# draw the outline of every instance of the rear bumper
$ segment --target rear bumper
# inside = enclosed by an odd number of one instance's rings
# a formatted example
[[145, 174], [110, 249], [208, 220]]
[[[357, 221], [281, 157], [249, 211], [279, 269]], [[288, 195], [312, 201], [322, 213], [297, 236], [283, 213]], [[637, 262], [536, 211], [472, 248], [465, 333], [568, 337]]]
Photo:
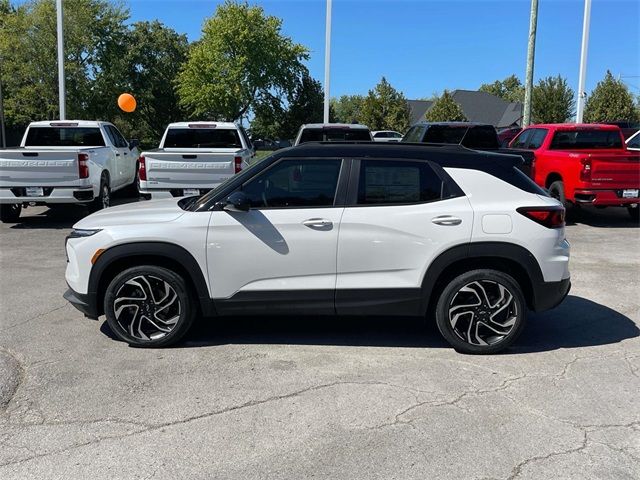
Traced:
[[94, 191], [92, 186], [87, 187], [43, 187], [44, 196], [26, 196], [26, 187], [8, 187], [0, 188], [0, 204], [36, 203], [37, 204], [69, 204], [73, 203], [80, 204], [91, 202], [94, 198]]
[[97, 306], [96, 294], [80, 294], [69, 287], [63, 295], [63, 298], [70, 302], [74, 307], [85, 315], [85, 317], [92, 319], [97, 320], [99, 316]]
[[180, 197], [187, 196], [184, 190], [197, 190], [201, 196], [216, 187], [214, 186], [203, 187], [199, 187], [173, 188], [157, 188], [139, 187], [139, 193], [144, 195], [163, 194], [169, 195], [173, 197]]
[[571, 286], [570, 277], [557, 282], [543, 282], [533, 286], [533, 301], [532, 310], [539, 312], [551, 309], [560, 304], [569, 293]]
[[600, 206], [626, 206], [640, 203], [640, 198], [623, 198], [622, 195], [623, 189], [600, 190], [594, 189], [580, 189], [574, 191], [574, 201], [578, 204], [586, 204]]

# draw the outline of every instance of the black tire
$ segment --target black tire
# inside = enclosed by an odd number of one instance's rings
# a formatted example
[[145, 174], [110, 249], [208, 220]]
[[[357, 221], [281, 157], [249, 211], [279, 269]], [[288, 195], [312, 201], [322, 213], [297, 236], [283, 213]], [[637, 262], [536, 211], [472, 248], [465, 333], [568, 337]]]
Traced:
[[519, 285], [511, 276], [499, 271], [487, 269], [478, 269], [461, 274], [451, 280], [444, 288], [438, 299], [436, 307], [436, 322], [439, 330], [443, 336], [458, 352], [470, 354], [491, 354], [499, 352], [512, 344], [524, 328], [526, 320], [526, 305], [522, 291]]
[[149, 265], [130, 268], [117, 275], [110, 283], [105, 293], [104, 309], [108, 324], [117, 337], [132, 346], [141, 347], [164, 347], [178, 342], [188, 331], [193, 323], [197, 310], [193, 297], [189, 294], [185, 281], [181, 276], [166, 268]]
[[560, 201], [568, 211], [569, 206], [566, 198], [564, 186], [563, 182], [560, 180], [552, 182], [548, 189], [550, 195]]
[[139, 181], [138, 174], [139, 164], [140, 163], [136, 162], [135, 172], [133, 182], [127, 186], [124, 190], [124, 194], [129, 197], [134, 198], [139, 198]]
[[109, 207], [111, 199], [111, 192], [109, 182], [107, 177], [104, 174], [101, 179], [99, 191], [98, 196], [87, 206], [90, 213], [93, 213], [98, 211]]
[[21, 212], [22, 208], [22, 204], [2, 204], [0, 207], [0, 222], [5, 223], [14, 223], [18, 222]]
[[633, 221], [638, 222], [640, 219], [640, 206], [638, 206], [634, 208], [630, 207], [627, 207], [628, 212], [630, 217]]

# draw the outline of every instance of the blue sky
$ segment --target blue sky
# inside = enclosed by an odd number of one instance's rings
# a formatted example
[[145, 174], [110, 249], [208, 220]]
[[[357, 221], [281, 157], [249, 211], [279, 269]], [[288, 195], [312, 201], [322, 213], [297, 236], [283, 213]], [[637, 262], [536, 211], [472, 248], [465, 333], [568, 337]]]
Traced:
[[[513, 73], [524, 79], [530, 7], [530, 0], [333, 0], [333, 17], [331, 95], [365, 93], [384, 76], [409, 98], [427, 97], [444, 89], [477, 89], [480, 84], [503, 78]], [[621, 75], [634, 94], [640, 95], [640, 0], [593, 0], [587, 74], [587, 91], [591, 90], [609, 68], [615, 76]], [[535, 80], [545, 76], [560, 74], [567, 78], [573, 89], [577, 90], [583, 11], [583, 0], [539, 0], [538, 34], [536, 48]], [[283, 32], [310, 49], [309, 69], [315, 78], [323, 80], [325, 9], [325, 0], [264, 0], [251, 2], [261, 5], [267, 13], [283, 18]], [[158, 19], [194, 41], [199, 37], [203, 19], [212, 15], [220, 1], [206, 0], [128, 0], [132, 21]]]

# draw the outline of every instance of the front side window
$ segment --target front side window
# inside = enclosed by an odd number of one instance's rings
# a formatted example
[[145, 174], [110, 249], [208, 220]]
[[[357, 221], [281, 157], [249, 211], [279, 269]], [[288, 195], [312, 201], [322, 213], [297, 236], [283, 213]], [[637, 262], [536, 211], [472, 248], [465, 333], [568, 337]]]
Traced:
[[510, 148], [526, 148], [529, 139], [531, 135], [531, 129], [529, 129], [522, 131], [513, 141]]
[[527, 148], [533, 150], [537, 149], [541, 147], [547, 134], [547, 129], [535, 128], [530, 131], [532, 132], [528, 140]]
[[114, 126], [108, 125], [106, 128], [108, 134], [113, 144], [117, 148], [123, 148], [128, 147], [128, 142], [124, 138], [120, 132]]
[[441, 199], [442, 181], [426, 162], [407, 161], [371, 160], [362, 160], [360, 166], [360, 172], [357, 204], [362, 205], [385, 205], [415, 203], [420, 203]]
[[282, 208], [329, 207], [333, 206], [342, 161], [338, 159], [323, 159], [321, 160], [283, 160], [243, 185], [241, 189], [249, 199], [252, 208]]
[[30, 147], [97, 147], [106, 146], [103, 137], [98, 127], [30, 127], [25, 140], [25, 146]]

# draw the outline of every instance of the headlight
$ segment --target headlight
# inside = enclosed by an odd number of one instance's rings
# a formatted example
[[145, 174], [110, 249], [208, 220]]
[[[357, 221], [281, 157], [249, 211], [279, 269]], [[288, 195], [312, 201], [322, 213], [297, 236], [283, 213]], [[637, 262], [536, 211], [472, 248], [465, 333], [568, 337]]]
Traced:
[[101, 231], [101, 229], [73, 229], [71, 233], [69, 234], [67, 238], [82, 238], [91, 236]]

